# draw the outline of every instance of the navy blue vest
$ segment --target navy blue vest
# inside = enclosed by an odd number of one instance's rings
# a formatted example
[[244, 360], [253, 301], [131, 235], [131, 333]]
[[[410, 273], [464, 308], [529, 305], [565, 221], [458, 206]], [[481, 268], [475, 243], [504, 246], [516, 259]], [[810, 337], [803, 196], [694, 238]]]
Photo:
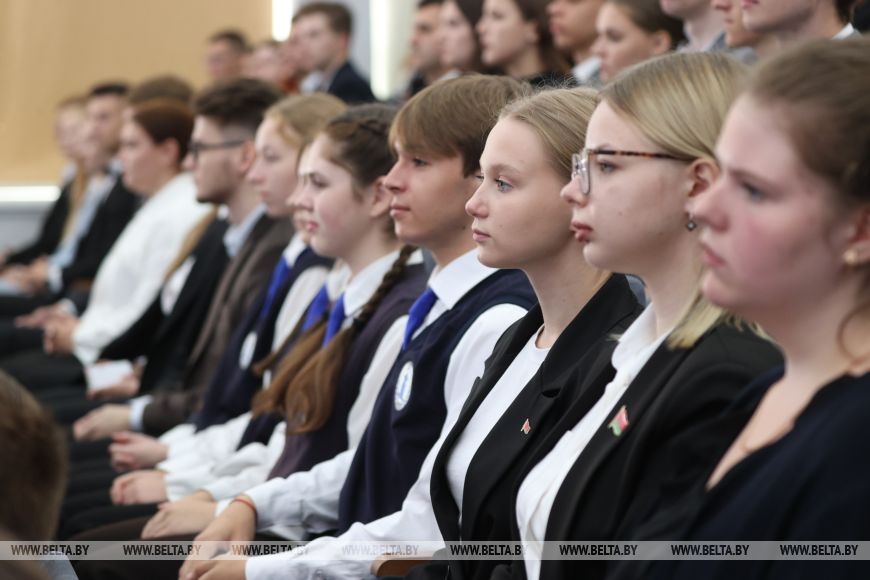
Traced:
[[318, 463], [328, 460], [348, 448], [347, 421], [351, 408], [358, 397], [362, 379], [368, 370], [384, 335], [398, 318], [406, 314], [419, 295], [424, 291], [427, 280], [427, 272], [422, 264], [408, 266], [404, 271], [401, 278], [383, 299], [372, 317], [356, 337], [350, 349], [336, 389], [332, 414], [324, 426], [316, 431], [302, 434], [288, 434], [282, 454], [274, 466], [269, 477], [286, 477], [297, 471], [308, 470]]
[[537, 300], [525, 274], [516, 270], [501, 270], [489, 276], [471, 290], [453, 307], [424, 329], [397, 358], [377, 398], [367, 430], [357, 449], [340, 496], [339, 509], [339, 531], [344, 531], [354, 522], [369, 522], [399, 510], [406, 495], [419, 473], [422, 462], [441, 432], [447, 411], [444, 400], [444, 383], [450, 357], [461, 339], [480, 314], [497, 305], [508, 303], [529, 309]]
[[271, 352], [276, 321], [286, 297], [293, 285], [306, 270], [317, 267], [330, 268], [332, 260], [318, 255], [310, 251], [305, 251], [298, 257], [285, 281], [281, 284], [265, 316], [261, 317], [260, 312], [267, 298], [268, 284], [246, 314], [242, 322], [235, 330], [206, 391], [201, 409], [195, 414], [194, 422], [198, 431], [216, 424], [223, 423], [249, 410], [251, 401], [260, 388], [262, 379], [253, 373], [250, 366], [242, 367], [240, 363], [242, 348], [250, 332], [256, 333], [256, 341], [250, 361], [256, 363]]

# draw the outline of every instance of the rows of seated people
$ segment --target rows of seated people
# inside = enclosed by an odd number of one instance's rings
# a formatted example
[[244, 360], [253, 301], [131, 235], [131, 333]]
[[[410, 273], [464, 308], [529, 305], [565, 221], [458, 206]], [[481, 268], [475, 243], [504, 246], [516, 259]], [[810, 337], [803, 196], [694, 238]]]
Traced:
[[[79, 579], [257, 579], [392, 576], [415, 578], [863, 578], [866, 561], [559, 559], [544, 550], [550, 541], [862, 541], [870, 532], [870, 473], [861, 467], [870, 404], [866, 270], [870, 256], [870, 44], [852, 25], [854, 1], [743, 3], [721, 0], [421, 0], [411, 42], [415, 71], [405, 92], [381, 104], [348, 59], [351, 14], [339, 4], [311, 3], [298, 10], [288, 42], [247, 48], [240, 34], [227, 30], [209, 39], [206, 61], [214, 81], [198, 91], [171, 74], [137, 84], [99, 83], [84, 97], [64, 100], [55, 111], [58, 144], [69, 162], [61, 190], [34, 243], [3, 255], [0, 273], [0, 447], [3, 539], [203, 541], [195, 559], [74, 560]], [[441, 549], [400, 561], [349, 554], [352, 542], [425, 542], [437, 549], [454, 542], [524, 542], [522, 558], [457, 559]], [[310, 540], [306, 552], [220, 559], [219, 541]], [[60, 569], [5, 561], [12, 578], [64, 577]]]

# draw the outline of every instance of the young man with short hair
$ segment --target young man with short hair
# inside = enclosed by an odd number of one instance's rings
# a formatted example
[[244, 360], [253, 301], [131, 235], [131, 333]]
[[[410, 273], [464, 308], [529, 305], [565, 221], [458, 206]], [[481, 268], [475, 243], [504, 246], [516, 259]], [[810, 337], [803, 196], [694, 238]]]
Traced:
[[305, 5], [296, 12], [292, 20], [292, 35], [298, 39], [298, 47], [300, 67], [309, 73], [310, 78], [303, 82], [304, 87], [310, 84], [309, 92], [320, 91], [330, 93], [350, 104], [368, 102], [376, 100], [367, 81], [360, 74], [349, 60], [348, 54], [353, 22], [351, 12], [342, 4], [327, 2], [313, 2]]

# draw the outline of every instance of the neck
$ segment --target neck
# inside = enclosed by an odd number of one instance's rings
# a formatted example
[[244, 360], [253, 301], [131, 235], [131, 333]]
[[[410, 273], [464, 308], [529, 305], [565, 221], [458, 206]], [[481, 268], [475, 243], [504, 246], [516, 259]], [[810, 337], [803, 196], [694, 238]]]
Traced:
[[155, 184], [152, 191], [143, 193], [144, 197], [150, 198], [152, 197], [164, 188], [174, 177], [178, 175], [178, 171], [172, 170], [168, 170], [155, 176]]
[[382, 228], [379, 226], [374, 228], [354, 244], [353, 251], [348, 255], [339, 258], [346, 262], [351, 272], [351, 279], [357, 275], [368, 266], [378, 259], [397, 250], [401, 247], [401, 243], [392, 236], [385, 234]]
[[773, 34], [784, 44], [792, 43], [796, 41], [815, 39], [830, 39], [840, 32], [845, 25], [839, 18], [833, 2], [823, 2], [808, 19], [797, 23], [785, 30], [778, 31]]
[[684, 31], [687, 38], [689, 48], [694, 51], [702, 51], [707, 49], [723, 31], [723, 16], [709, 4], [708, 5], [684, 21]]
[[530, 46], [524, 51], [513, 61], [505, 65], [505, 71], [508, 76], [517, 79], [524, 79], [545, 71], [545, 66], [543, 61], [536, 46]]
[[774, 36], [769, 34], [759, 35], [759, 36], [757, 41], [751, 45], [752, 50], [754, 51], [759, 60], [766, 58], [778, 52], [781, 48], [781, 42]]
[[585, 45], [585, 46], [573, 49], [571, 53], [573, 63], [576, 65], [581, 63], [592, 56], [591, 51], [591, 45]]
[[334, 75], [336, 71], [344, 65], [347, 61], [348, 57], [346, 52], [341, 52], [334, 57], [321, 72], [323, 75], [328, 76]]
[[476, 246], [470, 235], [468, 235], [468, 227], [462, 229], [461, 233], [453, 238], [442, 243], [432, 244], [423, 244], [431, 253], [436, 265], [436, 269], [442, 269], [458, 258], [475, 248]]
[[701, 270], [700, 252], [694, 235], [686, 233], [681, 239], [675, 241], [671, 251], [659, 251], [660, 260], [650, 264], [649, 272], [639, 272], [638, 275], [643, 279], [656, 321], [656, 335], [660, 336], [674, 327], [685, 310], [698, 286]]
[[439, 66], [421, 72], [424, 80], [427, 86], [437, 81], [450, 71], [449, 67]]
[[[835, 377], [850, 369], [864, 373], [868, 364], [856, 365], [841, 345], [845, 343], [855, 358], [867, 356], [867, 346], [870, 335], [870, 317], [857, 315], [850, 319], [849, 316], [858, 302], [855, 297], [860, 295], [860, 284], [843, 283], [831, 295], [821, 301], [817, 298], [800, 302], [787, 296], [777, 303], [777, 308], [767, 308], [757, 318], [765, 330], [782, 349], [785, 361], [785, 373], [784, 382], [809, 388], [819, 388]], [[842, 321], [850, 320], [845, 332], [841, 330]]]
[[259, 200], [257, 194], [247, 181], [243, 181], [225, 203], [228, 210], [227, 220], [234, 225], [240, 224], [254, 209], [258, 204]]
[[582, 256], [582, 246], [572, 240], [571, 247], [556, 255], [529, 266], [522, 268], [528, 277], [541, 307], [544, 324], [544, 328], [537, 340], [537, 346], [541, 348], [550, 347], [612, 274], [589, 266]]

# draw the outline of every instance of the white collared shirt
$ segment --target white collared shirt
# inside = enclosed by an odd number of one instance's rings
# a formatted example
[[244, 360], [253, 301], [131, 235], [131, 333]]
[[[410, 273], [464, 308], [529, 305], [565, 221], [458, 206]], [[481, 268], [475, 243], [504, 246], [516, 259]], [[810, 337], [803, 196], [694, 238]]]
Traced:
[[210, 206], [196, 202], [194, 182], [190, 174], [184, 173], [175, 177], [145, 203], [125, 228], [102, 263], [95, 278], [89, 303], [74, 333], [74, 353], [84, 365], [93, 363], [102, 349], [135, 322], [156, 297], [163, 283], [167, 268], [178, 253], [189, 231], [208, 210]]
[[[365, 541], [414, 540], [441, 541], [441, 534], [433, 513], [429, 491], [432, 468], [440, 443], [452, 427], [475, 379], [482, 374], [485, 362], [497, 341], [507, 328], [527, 312], [521, 307], [506, 303], [497, 305], [480, 314], [461, 339], [449, 359], [444, 387], [447, 416], [439, 438], [424, 460], [419, 474], [403, 503], [402, 510], [368, 524], [356, 523], [338, 538], [322, 537], [308, 544], [306, 557], [285, 554], [252, 558], [246, 563], [246, 579], [251, 580], [274, 580], [292, 578], [340, 577], [368, 577], [371, 561], [360, 559], [347, 559], [343, 552], [344, 542]], [[279, 523], [314, 533], [336, 528], [338, 514], [338, 498], [355, 451], [352, 447], [329, 461], [319, 464], [309, 471], [295, 474], [285, 479], [274, 479], [245, 493], [256, 502], [259, 528]], [[480, 264], [474, 249], [433, 273], [428, 283], [438, 299], [415, 336], [454, 306], [480, 282], [497, 271]]]
[[591, 56], [574, 65], [572, 69], [572, 74], [579, 85], [589, 85], [592, 80], [596, 77], [600, 70], [601, 64], [600, 58], [595, 56]]
[[265, 206], [262, 204], [257, 204], [239, 224], [230, 224], [223, 237], [223, 241], [226, 252], [230, 259], [234, 258], [241, 249], [256, 224], [265, 213]]
[[855, 34], [856, 30], [851, 23], [848, 23], [831, 39], [836, 40], [840, 40], [845, 39]]
[[[612, 355], [611, 363], [617, 373], [606, 387], [602, 396], [574, 428], [565, 433], [552, 450], [528, 474], [521, 484], [516, 502], [516, 514], [521, 540], [525, 542], [539, 542], [544, 540], [548, 520], [555, 498], [566, 476], [581, 456], [583, 451], [596, 433], [614, 416], [616, 405], [645, 364], [666, 338], [668, 333], [656, 337], [655, 318], [651, 305], [647, 307], [622, 336]], [[540, 554], [533, 553], [533, 547], [525, 553], [525, 567], [528, 580], [537, 580], [540, 573]]]

